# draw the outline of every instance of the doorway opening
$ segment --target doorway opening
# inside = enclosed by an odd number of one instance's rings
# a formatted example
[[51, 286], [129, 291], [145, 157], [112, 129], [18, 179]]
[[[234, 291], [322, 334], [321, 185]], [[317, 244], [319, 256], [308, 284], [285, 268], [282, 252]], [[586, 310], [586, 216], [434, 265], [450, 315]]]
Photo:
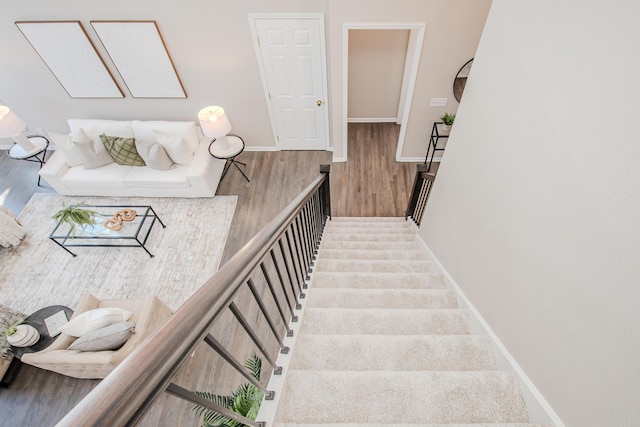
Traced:
[[[400, 126], [395, 154], [396, 162], [400, 159], [404, 143], [407, 122], [416, 79], [426, 24], [345, 24], [343, 28], [343, 139], [343, 158], [333, 161], [346, 161], [348, 154], [348, 132], [349, 122], [387, 122], [394, 121]], [[389, 60], [383, 64], [386, 56]]]

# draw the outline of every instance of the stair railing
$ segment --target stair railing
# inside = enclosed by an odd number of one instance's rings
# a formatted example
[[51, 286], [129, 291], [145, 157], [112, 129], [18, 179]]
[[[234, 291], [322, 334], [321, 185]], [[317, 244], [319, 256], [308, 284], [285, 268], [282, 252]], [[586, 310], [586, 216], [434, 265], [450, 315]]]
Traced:
[[[171, 381], [180, 367], [203, 340], [240, 374], [263, 392], [266, 399], [273, 399], [274, 394], [246, 371], [238, 360], [209, 331], [223, 311], [229, 310], [250, 338], [256, 348], [277, 376], [283, 369], [276, 364], [278, 349], [282, 354], [290, 351], [283, 343], [283, 334], [293, 335], [287, 323], [298, 320], [295, 311], [300, 308], [299, 300], [305, 297], [304, 293], [326, 222], [330, 215], [329, 165], [321, 165], [319, 176], [198, 290], [161, 326], [104, 379], [59, 422], [56, 426], [130, 426], [140, 421], [156, 399], [165, 392], [219, 413], [245, 425], [258, 427], [264, 424], [247, 419]], [[271, 352], [265, 339], [233, 300], [246, 285], [260, 309], [261, 317], [269, 326], [266, 338], [272, 340]], [[251, 277], [261, 277], [266, 285], [263, 297]]]
[[435, 175], [427, 172], [429, 168], [424, 164], [418, 164], [416, 173], [405, 217], [410, 218], [419, 226], [420, 226], [430, 192], [435, 179]]

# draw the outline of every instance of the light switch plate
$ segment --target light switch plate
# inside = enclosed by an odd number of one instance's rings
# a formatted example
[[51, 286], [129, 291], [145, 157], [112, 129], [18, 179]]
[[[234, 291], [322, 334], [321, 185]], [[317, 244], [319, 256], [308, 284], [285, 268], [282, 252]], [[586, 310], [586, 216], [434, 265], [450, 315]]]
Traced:
[[446, 106], [447, 104], [448, 98], [431, 98], [430, 106], [441, 107]]

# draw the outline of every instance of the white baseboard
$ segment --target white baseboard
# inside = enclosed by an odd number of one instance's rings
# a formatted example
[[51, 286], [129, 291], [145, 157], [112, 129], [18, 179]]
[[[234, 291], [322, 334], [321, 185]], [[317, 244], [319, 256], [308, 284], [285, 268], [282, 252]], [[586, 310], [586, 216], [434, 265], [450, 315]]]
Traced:
[[389, 123], [387, 122], [397, 123], [398, 119], [395, 117], [391, 118], [348, 118], [347, 121], [349, 123]]
[[244, 150], [245, 151], [279, 151], [281, 150], [277, 147], [261, 146], [246, 146]]
[[[404, 162], [419, 163], [423, 163], [425, 159], [424, 157], [400, 157], [395, 160], [398, 162]], [[438, 162], [441, 160], [439, 159], [433, 159], [434, 162]]]
[[345, 157], [336, 157], [334, 151], [334, 155], [332, 159], [332, 162], [336, 163], [341, 162], [346, 162], [347, 160], [347, 158]]
[[490, 338], [495, 348], [498, 349], [505, 361], [516, 373], [525, 389], [523, 394], [530, 414], [531, 422], [544, 423], [551, 422], [557, 427], [564, 427], [566, 426], [544, 397], [497, 336], [455, 281], [419, 234], [418, 235], [416, 226], [416, 235], [418, 239], [424, 246], [429, 254], [443, 273], [448, 284], [456, 291], [463, 302]]

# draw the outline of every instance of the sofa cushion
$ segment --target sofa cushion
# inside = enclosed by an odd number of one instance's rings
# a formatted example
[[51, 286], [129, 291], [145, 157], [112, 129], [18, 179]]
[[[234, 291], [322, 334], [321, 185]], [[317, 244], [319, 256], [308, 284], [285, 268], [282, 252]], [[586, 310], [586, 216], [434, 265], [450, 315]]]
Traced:
[[154, 131], [153, 133], [157, 142], [164, 147], [167, 153], [173, 162], [180, 165], [188, 166], [193, 159], [194, 155], [185, 139], [180, 135], [172, 134], [160, 131]]
[[135, 140], [134, 138], [125, 138], [106, 135], [100, 135], [100, 139], [103, 144], [116, 163], [121, 165], [138, 166], [146, 166], [145, 162], [136, 149]]
[[114, 161], [110, 164], [96, 169], [87, 170], [82, 166], [71, 167], [62, 177], [61, 180], [64, 185], [70, 188], [125, 188], [126, 185], [124, 181], [129, 171], [134, 167], [118, 165]]
[[71, 135], [64, 135], [52, 132], [48, 132], [48, 134], [51, 139], [57, 150], [61, 152], [66, 162], [70, 166], [78, 166], [83, 164], [83, 159], [79, 148], [72, 143], [72, 139]]
[[162, 145], [155, 143], [149, 143], [144, 141], [136, 140], [135, 142], [137, 151], [144, 161], [146, 165], [152, 168], [162, 170], [169, 170], [173, 164], [173, 162]]
[[131, 168], [125, 179], [125, 184], [129, 187], [154, 188], [170, 188], [191, 187], [186, 177], [187, 167], [175, 164], [168, 170], [159, 170], [148, 167], [142, 168]]
[[101, 141], [92, 139], [84, 133], [83, 129], [79, 129], [76, 134], [72, 138], [72, 143], [78, 148], [83, 159], [84, 169], [93, 169], [113, 163], [114, 159], [109, 153]]
[[131, 125], [136, 139], [148, 142], [155, 143], [156, 139], [153, 133], [154, 130], [174, 135], [179, 135], [183, 137], [190, 148], [191, 152], [195, 152], [200, 142], [198, 129], [193, 121], [184, 122], [174, 121], [140, 121], [134, 120]]
[[117, 307], [104, 307], [86, 311], [74, 317], [67, 323], [60, 327], [60, 331], [71, 336], [80, 337], [88, 333], [112, 324], [122, 322], [126, 322], [132, 316], [133, 312]]
[[75, 350], [83, 352], [92, 351], [96, 351], [115, 350], [121, 347], [129, 338], [133, 332], [135, 325], [133, 322], [119, 322], [101, 328], [83, 335], [76, 340], [69, 346], [68, 350]]
[[69, 119], [68, 123], [73, 136], [78, 129], [82, 128], [92, 140], [99, 141], [99, 135], [102, 134], [112, 135], [122, 137], [135, 137], [131, 126], [132, 122], [130, 121], [107, 120], [91, 119]]

